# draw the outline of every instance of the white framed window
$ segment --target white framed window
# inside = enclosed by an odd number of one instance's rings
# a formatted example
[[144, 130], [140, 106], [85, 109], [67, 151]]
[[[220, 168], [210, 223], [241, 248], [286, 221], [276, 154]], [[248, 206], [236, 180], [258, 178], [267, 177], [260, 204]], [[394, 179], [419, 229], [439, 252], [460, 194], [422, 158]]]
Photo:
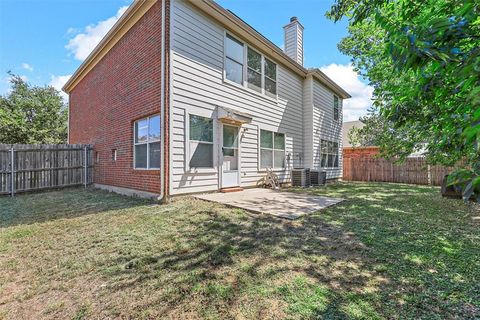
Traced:
[[226, 32], [225, 37], [225, 51], [224, 74], [225, 79], [241, 86], [275, 99], [277, 98], [277, 65], [273, 62], [257, 51]]
[[260, 132], [260, 169], [272, 168], [275, 169], [285, 169], [285, 134], [281, 133], [274, 132], [261, 129]]
[[191, 114], [189, 116], [189, 151], [188, 168], [194, 169], [203, 168], [214, 168], [214, 160], [213, 125], [213, 119]]
[[[156, 115], [135, 121], [134, 126], [134, 169], [160, 169], [160, 116]], [[115, 156], [116, 158], [116, 151]]]
[[245, 60], [244, 44], [231, 36], [227, 34], [225, 41], [225, 75], [227, 79], [236, 83], [243, 85], [244, 62]]
[[261, 93], [262, 91], [262, 55], [257, 52], [249, 47], [248, 46], [247, 53], [247, 87]]
[[338, 96], [334, 95], [334, 103], [333, 107], [334, 115], [334, 120], [337, 121], [339, 120], [339, 100]]
[[277, 76], [276, 64], [266, 58], [264, 60], [264, 82], [265, 94], [270, 95], [268, 96], [276, 97], [277, 93], [277, 84], [276, 80]]
[[325, 140], [321, 140], [321, 167], [324, 168], [338, 168], [339, 166], [339, 146], [338, 142], [329, 141]]

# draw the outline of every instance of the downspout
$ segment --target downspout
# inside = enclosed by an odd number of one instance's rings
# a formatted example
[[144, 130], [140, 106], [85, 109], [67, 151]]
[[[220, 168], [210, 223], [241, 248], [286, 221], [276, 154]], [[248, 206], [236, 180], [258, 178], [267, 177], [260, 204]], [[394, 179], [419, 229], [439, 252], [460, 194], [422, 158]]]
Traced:
[[165, 123], [166, 125], [164, 114], [165, 116], [165, 53], [164, 55], [165, 37], [166, 34], [165, 29], [165, 0], [159, 0], [162, 1], [161, 29], [161, 48], [160, 46], [161, 54], [161, 80], [160, 109], [161, 119], [164, 119], [163, 124], [161, 127], [161, 133], [163, 138], [161, 144], [161, 158], [162, 160], [160, 174], [160, 194], [159, 199], [164, 203], [165, 193], [165, 187], [164, 183], [165, 171], [165, 154], [166, 136]]
[[163, 168], [161, 171], [161, 203], [169, 203], [169, 186], [170, 168], [169, 164], [170, 160], [170, 134], [169, 127], [170, 118], [169, 97], [170, 93], [168, 89], [170, 85], [169, 77], [170, 67], [168, 62], [170, 58], [170, 25], [170, 18], [169, 14], [170, 8], [170, 0], [162, 0], [162, 41], [161, 60], [162, 64], [161, 69], [162, 74], [161, 75], [162, 89], [161, 91], [163, 122], [164, 145], [162, 149], [163, 151]]
[[67, 123], [67, 144], [70, 144], [70, 109], [71, 95], [72, 94], [68, 93], [68, 98], [67, 115], [68, 116]]

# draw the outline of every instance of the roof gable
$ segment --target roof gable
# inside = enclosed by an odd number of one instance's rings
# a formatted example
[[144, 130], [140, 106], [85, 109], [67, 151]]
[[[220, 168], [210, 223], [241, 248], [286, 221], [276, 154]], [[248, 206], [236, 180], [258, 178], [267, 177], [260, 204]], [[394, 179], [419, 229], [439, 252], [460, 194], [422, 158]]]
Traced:
[[[318, 69], [306, 69], [288, 56], [281, 49], [251, 26], [230, 11], [222, 7], [212, 0], [185, 0], [212, 18], [219, 23], [226, 29], [254, 45], [260, 50], [268, 54], [278, 62], [297, 74], [304, 78], [311, 75], [340, 97], [346, 99], [351, 97], [348, 93], [326, 75]], [[63, 87], [64, 92], [70, 93], [73, 89], [95, 66], [108, 52], [149, 9], [154, 5], [157, 0], [135, 0], [127, 10], [120, 18], [87, 58], [80, 66]]]

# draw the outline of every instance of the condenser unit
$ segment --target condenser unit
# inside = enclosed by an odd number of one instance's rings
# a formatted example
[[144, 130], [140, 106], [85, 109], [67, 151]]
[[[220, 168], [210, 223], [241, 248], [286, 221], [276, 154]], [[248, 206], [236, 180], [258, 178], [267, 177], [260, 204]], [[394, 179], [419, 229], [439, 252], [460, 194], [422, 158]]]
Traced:
[[292, 169], [292, 186], [307, 187], [309, 187], [311, 183], [310, 169], [306, 168], [296, 168]]
[[311, 180], [311, 184], [312, 186], [325, 185], [326, 181], [326, 173], [325, 171], [311, 170], [310, 173]]

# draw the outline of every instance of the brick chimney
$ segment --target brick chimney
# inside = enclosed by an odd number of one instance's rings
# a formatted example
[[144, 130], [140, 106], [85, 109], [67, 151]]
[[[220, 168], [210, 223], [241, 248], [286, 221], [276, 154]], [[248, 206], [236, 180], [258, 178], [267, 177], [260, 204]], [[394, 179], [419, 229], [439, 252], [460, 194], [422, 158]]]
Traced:
[[299, 64], [303, 66], [304, 59], [303, 56], [304, 52], [303, 43], [303, 33], [304, 29], [303, 25], [299, 22], [297, 17], [293, 17], [290, 19], [290, 23], [283, 27], [284, 29], [284, 51], [288, 56], [294, 60]]

